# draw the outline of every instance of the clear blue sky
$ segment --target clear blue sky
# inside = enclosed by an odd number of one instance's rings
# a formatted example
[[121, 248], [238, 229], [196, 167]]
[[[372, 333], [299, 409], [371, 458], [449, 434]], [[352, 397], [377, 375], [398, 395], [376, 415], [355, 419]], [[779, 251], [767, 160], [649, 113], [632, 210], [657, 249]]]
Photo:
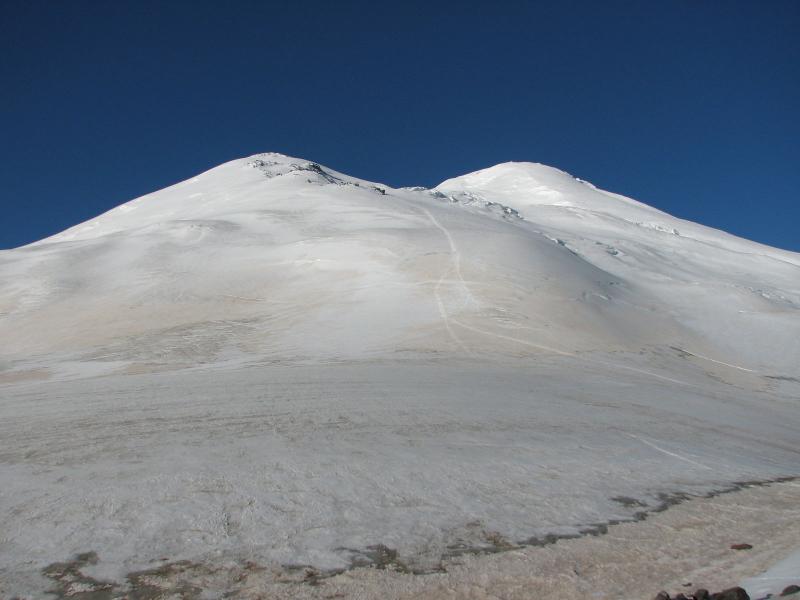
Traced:
[[0, 248], [14, 247], [49, 235], [140, 195], [184, 179], [224, 161], [262, 151], [277, 151], [310, 159], [354, 175], [394, 185], [434, 185], [443, 179], [509, 160], [529, 160], [557, 166], [608, 190], [623, 193], [679, 216], [769, 244], [800, 252], [800, 1], [705, 1], [399, 2], [201, 2], [0, 0], [0, 223]]

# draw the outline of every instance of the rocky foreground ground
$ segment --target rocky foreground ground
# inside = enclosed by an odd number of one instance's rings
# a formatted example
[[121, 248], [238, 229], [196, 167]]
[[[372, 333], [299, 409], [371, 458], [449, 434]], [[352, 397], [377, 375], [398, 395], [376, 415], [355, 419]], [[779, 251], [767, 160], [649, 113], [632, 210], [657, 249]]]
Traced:
[[[53, 597], [80, 600], [155, 600], [159, 598], [310, 599], [375, 599], [563, 600], [567, 599], [664, 600], [752, 600], [746, 591], [730, 585], [760, 574], [791, 553], [800, 541], [800, 482], [789, 481], [765, 486], [752, 486], [719, 496], [690, 499], [640, 521], [610, 525], [605, 533], [576, 539], [563, 539], [545, 546], [520, 548], [486, 555], [463, 555], [443, 563], [441, 572], [419, 575], [408, 573], [389, 560], [326, 577], [310, 568], [285, 569], [244, 561], [221, 561], [217, 564], [162, 559], [151, 568], [128, 574], [124, 582], [92, 577], [92, 568], [101, 558], [90, 551], [69, 561], [48, 566], [42, 575], [51, 581]], [[800, 573], [797, 581], [785, 582], [770, 596], [800, 599]], [[0, 580], [0, 597], [5, 597]]]

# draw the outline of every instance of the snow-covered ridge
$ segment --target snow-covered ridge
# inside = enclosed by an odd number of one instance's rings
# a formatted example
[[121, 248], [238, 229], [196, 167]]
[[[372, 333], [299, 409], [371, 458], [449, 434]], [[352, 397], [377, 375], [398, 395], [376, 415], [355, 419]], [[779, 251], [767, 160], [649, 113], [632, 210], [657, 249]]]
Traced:
[[778, 256], [800, 266], [799, 254], [775, 249], [738, 238], [729, 234], [674, 217], [669, 214], [627, 197], [602, 190], [588, 182], [572, 176], [564, 171], [538, 163], [522, 162], [507, 162], [445, 181], [437, 186], [436, 190], [450, 194], [459, 192], [477, 194], [502, 202], [523, 214], [548, 207], [558, 207], [589, 217], [594, 214], [644, 228], [675, 235], [684, 234], [706, 242], [724, 244], [734, 250], [739, 248], [751, 251], [756, 247], [768, 254]]
[[[252, 158], [247, 162], [247, 166], [257, 169], [269, 178], [291, 175], [305, 177], [307, 183], [312, 183], [361, 186], [367, 183], [363, 181], [323, 167], [317, 163], [299, 160], [275, 153], [264, 153]], [[385, 194], [385, 189], [376, 185], [367, 186], [381, 194]]]
[[[406, 343], [414, 351], [430, 346], [431, 341], [404, 339], [412, 332], [440, 323], [455, 351], [473, 354], [472, 345], [508, 343], [494, 328], [521, 325], [531, 328], [521, 346], [563, 352], [605, 347], [638, 348], [650, 345], [693, 347], [698, 354], [751, 368], [774, 358], [787, 365], [800, 363], [795, 312], [800, 306], [800, 255], [767, 247], [676, 218], [631, 199], [607, 193], [560, 170], [535, 163], [505, 163], [446, 181], [432, 189], [391, 187], [352, 177], [318, 163], [274, 153], [264, 153], [226, 163], [166, 189], [131, 201], [41, 242], [0, 254], [3, 283], [0, 292], [1, 325], [20, 340], [11, 346], [38, 352], [101, 346], [115, 339], [214, 320], [242, 317], [265, 323], [276, 310], [272, 298], [327, 290], [317, 309], [298, 305], [297, 316], [323, 315], [346, 297], [354, 320], [370, 313], [380, 326], [370, 328], [373, 353]], [[310, 347], [307, 339], [277, 342], [271, 353], [288, 344], [304, 355], [352, 353], [354, 346], [342, 338], [348, 327], [325, 328], [335, 340]], [[218, 360], [228, 337], [199, 352], [207, 360]], [[60, 335], [38, 330], [46, 313], [59, 323]], [[352, 284], [332, 296], [328, 277]], [[242, 302], [231, 313], [227, 306], [231, 298], [259, 298], [259, 302]], [[502, 290], [511, 283], [523, 290], [504, 298]], [[89, 325], [105, 314], [108, 326]], [[63, 307], [76, 302], [75, 310], [62, 316]], [[481, 337], [470, 345], [464, 337]], [[776, 338], [786, 343], [776, 351]]]
[[[521, 216], [537, 207], [560, 207], [566, 210], [593, 212], [647, 229], [678, 235], [682, 229], [696, 238], [713, 243], [724, 239], [726, 244], [736, 247], [740, 238], [677, 218], [635, 200], [603, 190], [562, 170], [539, 163], [525, 162], [508, 162], [444, 181], [431, 190], [423, 187], [408, 187], [395, 190], [386, 185], [352, 177], [318, 163], [273, 152], [265, 152], [228, 162], [162, 191], [198, 183], [210, 178], [220, 178], [244, 167], [255, 169], [269, 179], [286, 175], [294, 176], [308, 184], [324, 184], [362, 186], [382, 194], [389, 190], [399, 193], [406, 191], [422, 191], [436, 197], [465, 205], [481, 204], [492, 211], [514, 216]], [[150, 194], [121, 205], [96, 218], [36, 243], [74, 239], [81, 237], [101, 235], [108, 231], [108, 227], [97, 229], [101, 221], [137, 210]], [[754, 242], [742, 240], [749, 251], [757, 248], [800, 266], [799, 254], [771, 248]], [[197, 210], [197, 205], [188, 205], [188, 210]], [[193, 194], [188, 199], [199, 198], [202, 194]]]

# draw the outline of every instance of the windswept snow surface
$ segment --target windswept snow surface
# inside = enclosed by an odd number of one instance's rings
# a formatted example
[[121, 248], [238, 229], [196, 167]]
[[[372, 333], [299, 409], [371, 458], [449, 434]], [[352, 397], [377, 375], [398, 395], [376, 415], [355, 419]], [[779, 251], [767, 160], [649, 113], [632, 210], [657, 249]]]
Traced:
[[749, 593], [753, 599], [767, 598], [770, 594], [775, 597], [779, 597], [782, 591], [791, 585], [796, 585], [800, 578], [800, 548], [784, 559], [776, 563], [759, 575], [745, 579], [741, 584]]
[[162, 557], [195, 561], [252, 560], [266, 564], [339, 569], [368, 560], [376, 545], [396, 549], [403, 563], [421, 571], [466, 548], [495, 547], [581, 531], [661, 504], [665, 494], [710, 492], [741, 481], [800, 475], [800, 257], [673, 217], [633, 200], [600, 190], [557, 169], [531, 163], [507, 163], [447, 181], [434, 189], [389, 187], [357, 179], [307, 161], [270, 153], [233, 161], [179, 184], [137, 199], [48, 239], [0, 255], [0, 594], [38, 594], [48, 586], [39, 571], [78, 552], [97, 551], [96, 574], [118, 580]]

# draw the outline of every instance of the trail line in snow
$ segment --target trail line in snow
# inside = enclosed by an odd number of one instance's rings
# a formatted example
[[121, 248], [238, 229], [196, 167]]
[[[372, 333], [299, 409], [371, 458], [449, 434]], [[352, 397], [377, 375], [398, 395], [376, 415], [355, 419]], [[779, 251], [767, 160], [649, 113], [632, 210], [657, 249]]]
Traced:
[[576, 356], [574, 353], [560, 350], [555, 348], [540, 344], [535, 343], [510, 336], [500, 334], [485, 330], [469, 325], [457, 320], [453, 319], [452, 322], [461, 327], [475, 332], [497, 338], [506, 340], [544, 350], [565, 356]]
[[446, 330], [453, 341], [468, 355], [472, 355], [472, 353], [463, 341], [456, 333], [452, 327], [447, 309], [441, 297], [440, 290], [442, 284], [450, 274], [451, 268], [454, 268], [456, 276], [466, 293], [470, 293], [464, 281], [460, 268], [460, 253], [457, 248], [449, 231], [440, 224], [430, 212], [425, 208], [421, 209], [433, 225], [443, 232], [448, 241], [453, 266], [446, 269], [441, 275], [434, 288], [434, 293], [439, 311]]
[[449, 245], [455, 269], [456, 277], [464, 284], [464, 280], [461, 271], [461, 255], [448, 229], [441, 225], [428, 209], [422, 208], [423, 211], [429, 219], [446, 237]]
[[625, 435], [642, 443], [662, 453], [680, 460], [689, 463], [707, 470], [713, 470], [712, 468], [688, 458], [660, 447], [650, 441], [633, 434], [626, 433]]
[[[471, 292], [463, 276], [461, 269], [461, 254], [449, 230], [438, 221], [428, 209], [424, 208], [422, 209], [433, 225], [439, 229], [445, 236], [449, 244], [456, 279], [461, 285], [464, 299], [462, 303], [462, 309], [469, 303], [474, 303]], [[444, 276], [440, 281], [444, 281]]]
[[471, 355], [472, 353], [458, 335], [456, 334], [451, 325], [448, 313], [440, 294], [440, 289], [442, 282], [449, 273], [449, 269], [448, 268], [437, 282], [434, 288], [434, 293], [442, 320], [449, 335], [454, 342], [461, 347], [464, 352]]
[[755, 370], [728, 363], [721, 361], [715, 359], [682, 349], [680, 349], [684, 352], [694, 357], [698, 358], [735, 369], [747, 372], [754, 373], [758, 373]]
[[626, 365], [622, 365], [585, 357], [581, 356], [578, 354], [573, 354], [578, 358], [585, 361], [614, 368], [623, 369], [642, 374], [673, 383], [675, 383], [691, 387], [698, 387], [685, 381], [675, 379], [645, 370], [632, 367]]
[[611, 363], [592, 358], [585, 357], [575, 352], [561, 350], [553, 347], [535, 343], [510, 336], [481, 329], [464, 323], [455, 319], [451, 319], [452, 322], [459, 326], [472, 331], [493, 337], [510, 341], [562, 355], [576, 358], [585, 362], [592, 363], [609, 367], [623, 369], [642, 374], [673, 383], [694, 387], [689, 383], [654, 373], [649, 371], [628, 366]]
[[[441, 300], [438, 290], [448, 271], [440, 279], [436, 287], [436, 297], [448, 331], [451, 331], [450, 321], [451, 322], [465, 329], [470, 330], [485, 335], [507, 340], [566, 356], [574, 356], [574, 354], [551, 347], [496, 333], [481, 329], [461, 322], [446, 315], [446, 310]], [[438, 228], [445, 236], [449, 244], [456, 277], [464, 289], [465, 297], [470, 297], [471, 293], [461, 272], [461, 255], [449, 230], [440, 223], [431, 213], [428, 209], [424, 208], [422, 210], [434, 226]], [[456, 339], [460, 339], [453, 333]]]
[[[463, 342], [452, 329], [451, 323], [480, 334], [510, 341], [565, 356], [570, 356], [587, 362], [628, 370], [673, 383], [695, 387], [692, 384], [637, 368], [607, 362], [585, 357], [575, 352], [567, 351], [502, 334], [496, 333], [466, 324], [449, 316], [440, 295], [439, 290], [449, 271], [448, 269], [440, 278], [435, 287], [435, 294], [440, 313], [446, 328], [452, 339], [458, 343], [466, 352], [471, 354]], [[420, 208], [432, 224], [444, 234], [450, 248], [455, 274], [465, 293], [465, 298], [471, 298], [471, 292], [461, 272], [461, 254], [449, 230], [440, 223], [427, 208]]]

